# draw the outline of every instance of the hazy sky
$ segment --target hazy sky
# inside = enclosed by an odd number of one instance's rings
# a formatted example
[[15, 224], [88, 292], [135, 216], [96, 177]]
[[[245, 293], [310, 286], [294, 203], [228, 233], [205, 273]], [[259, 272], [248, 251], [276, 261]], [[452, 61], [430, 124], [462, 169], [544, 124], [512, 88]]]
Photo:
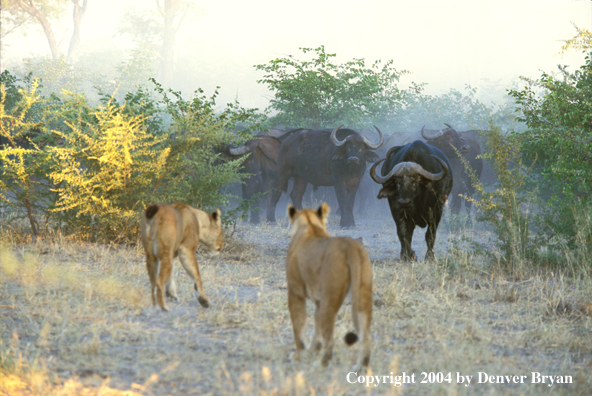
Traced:
[[[302, 0], [295, 2], [260, 0], [243, 1], [218, 0], [194, 2], [203, 10], [196, 19], [185, 21], [176, 46], [177, 72], [186, 82], [186, 86], [176, 88], [188, 93], [201, 86], [209, 95], [217, 85], [221, 86], [220, 104], [237, 98], [246, 107], [265, 107], [270, 94], [265, 86], [255, 83], [263, 75], [252, 66], [289, 55], [300, 55], [299, 47], [317, 47], [324, 44], [328, 53], [338, 53], [337, 62], [343, 62], [355, 58], [364, 58], [369, 62], [393, 59], [396, 69], [406, 69], [413, 72], [400, 80], [404, 87], [412, 81], [428, 83], [426, 92], [437, 94], [469, 84], [480, 89], [485, 96], [493, 84], [500, 84], [505, 88], [516, 82], [518, 76], [539, 77], [542, 69], [549, 72], [557, 70], [556, 64], [569, 64], [572, 71], [582, 63], [584, 56], [576, 51], [564, 56], [557, 55], [564, 39], [572, 37], [576, 32], [571, 22], [583, 28], [592, 29], [592, 1], [485, 1], [481, 0], [435, 1], [342, 1]], [[138, 0], [91, 0], [82, 26], [81, 52], [126, 45], [122, 38], [113, 36], [125, 8], [154, 8], [156, 1]], [[13, 61], [32, 54], [50, 54], [45, 37], [40, 29], [29, 33], [27, 37], [9, 37], [5, 53], [7, 59]], [[61, 48], [66, 51], [69, 37], [62, 29], [63, 42]], [[71, 26], [69, 11], [62, 27]]]

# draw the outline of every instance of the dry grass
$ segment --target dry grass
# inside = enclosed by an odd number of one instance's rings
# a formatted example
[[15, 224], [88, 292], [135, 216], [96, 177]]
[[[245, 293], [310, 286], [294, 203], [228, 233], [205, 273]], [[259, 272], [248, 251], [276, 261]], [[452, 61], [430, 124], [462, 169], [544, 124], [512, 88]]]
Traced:
[[[349, 302], [339, 315], [336, 326], [336, 348], [331, 367], [322, 370], [315, 355], [305, 355], [301, 363], [291, 363], [287, 357], [293, 349], [293, 337], [287, 308], [285, 277], [283, 267], [288, 241], [287, 224], [283, 219], [278, 226], [242, 226], [228, 244], [220, 258], [210, 259], [198, 252], [198, 261], [212, 308], [204, 310], [196, 302], [188, 277], [177, 267], [181, 304], [169, 303], [170, 313], [163, 313], [151, 307], [143, 253], [140, 248], [68, 242], [58, 238], [33, 244], [8, 243], [0, 248], [0, 395], [255, 395], [460, 394], [497, 395], [588, 394], [592, 388], [592, 280], [588, 277], [575, 279], [548, 272], [524, 272], [511, 278], [491, 269], [462, 245], [462, 232], [475, 239], [486, 232], [469, 228], [438, 235], [437, 263], [399, 263], [399, 247], [392, 220], [365, 224], [352, 231], [336, 230], [335, 222], [330, 223], [332, 233], [362, 238], [372, 257], [375, 281], [375, 305], [372, 328], [373, 346], [372, 375], [413, 374], [418, 383], [397, 387], [388, 384], [372, 387], [348, 383], [346, 377], [356, 357], [356, 347], [347, 348], [341, 339], [352, 328]], [[528, 375], [526, 384], [475, 384], [479, 371], [494, 375]], [[572, 375], [574, 384], [549, 386], [529, 383], [533, 370], [546, 375]], [[421, 384], [421, 372], [451, 373], [452, 383]], [[456, 373], [474, 376], [470, 387], [456, 384]], [[415, 235], [414, 248], [422, 258], [423, 236]], [[312, 337], [312, 304], [306, 333]]]

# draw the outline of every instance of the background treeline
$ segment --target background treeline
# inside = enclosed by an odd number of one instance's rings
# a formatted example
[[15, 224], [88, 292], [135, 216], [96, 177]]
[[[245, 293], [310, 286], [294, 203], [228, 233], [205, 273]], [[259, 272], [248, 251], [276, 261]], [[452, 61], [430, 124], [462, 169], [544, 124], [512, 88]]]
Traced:
[[[146, 72], [133, 73], [135, 63], [142, 64], [143, 51], [132, 52], [129, 62], [119, 67], [116, 87], [99, 73], [58, 59], [40, 58], [26, 60], [22, 68], [1, 73], [1, 167], [0, 196], [5, 230], [20, 219], [26, 219], [33, 236], [57, 231], [91, 240], [127, 241], [136, 237], [141, 210], [150, 202], [183, 201], [205, 209], [228, 205], [229, 197], [220, 187], [241, 180], [240, 161], [224, 161], [216, 151], [219, 144], [240, 142], [253, 132], [272, 127], [297, 127], [320, 128], [342, 125], [362, 129], [377, 125], [388, 134], [414, 134], [425, 124], [435, 129], [448, 122], [458, 130], [483, 129], [484, 153], [498, 173], [498, 183], [482, 189], [477, 201], [480, 212], [478, 218], [494, 227], [507, 263], [515, 256], [535, 258], [543, 244], [552, 248], [547, 253], [578, 249], [587, 251], [592, 243], [592, 230], [590, 194], [592, 163], [592, 58], [573, 73], [561, 67], [558, 74], [543, 73], [539, 80], [523, 80], [523, 87], [510, 90], [503, 104], [484, 103], [477, 98], [477, 90], [472, 87], [435, 96], [425, 94], [423, 83], [401, 88], [398, 79], [408, 71], [394, 69], [391, 61], [369, 65], [357, 58], [342, 64], [334, 63], [335, 54], [329, 54], [322, 48], [302, 48], [302, 55], [276, 59], [255, 67], [263, 73], [259, 82], [268, 86], [274, 95], [267, 109], [245, 109], [237, 102], [221, 106], [216, 101], [218, 90], [208, 97], [201, 89], [189, 94], [164, 88]], [[239, 210], [227, 213], [227, 222], [237, 218]], [[249, 127], [236, 133], [238, 124]]]

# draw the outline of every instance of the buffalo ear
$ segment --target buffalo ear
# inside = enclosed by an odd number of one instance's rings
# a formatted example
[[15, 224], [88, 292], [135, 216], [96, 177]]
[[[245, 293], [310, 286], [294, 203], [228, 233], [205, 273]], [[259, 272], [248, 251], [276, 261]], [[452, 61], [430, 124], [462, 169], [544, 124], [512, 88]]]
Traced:
[[374, 163], [380, 159], [378, 155], [374, 152], [372, 151], [368, 151], [365, 155], [365, 161], [367, 162]]
[[344, 147], [339, 147], [334, 153], [333, 158], [332, 156], [332, 161], [337, 161], [345, 159], [346, 155], [346, 151], [345, 151]]
[[288, 205], [287, 213], [290, 220], [292, 222], [294, 221], [298, 212], [298, 210], [291, 204]]
[[329, 213], [330, 213], [330, 209], [329, 205], [325, 202], [323, 202], [319, 207], [317, 210], [317, 214], [318, 216], [321, 220], [323, 224], [326, 224], [326, 219]]
[[379, 192], [378, 196], [377, 197], [378, 199], [387, 198], [392, 195], [394, 195], [394, 193], [391, 188], [382, 188]]

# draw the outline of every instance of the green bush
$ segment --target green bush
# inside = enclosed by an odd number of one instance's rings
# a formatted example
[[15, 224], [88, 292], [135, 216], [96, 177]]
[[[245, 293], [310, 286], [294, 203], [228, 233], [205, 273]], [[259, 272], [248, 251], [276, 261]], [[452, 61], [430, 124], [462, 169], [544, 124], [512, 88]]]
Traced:
[[501, 254], [498, 258], [505, 268], [513, 272], [518, 270], [525, 260], [535, 260], [539, 243], [538, 239], [532, 234], [531, 230], [535, 220], [534, 210], [536, 201], [534, 192], [531, 188], [529, 181], [531, 177], [531, 170], [523, 165], [520, 150], [520, 145], [517, 137], [505, 137], [498, 128], [492, 125], [489, 129], [481, 132], [487, 142], [485, 153], [481, 157], [489, 160], [498, 178], [492, 190], [486, 188], [472, 175], [478, 198], [469, 198], [476, 206], [479, 213], [477, 220], [489, 224], [497, 238], [496, 244]]
[[229, 131], [238, 122], [249, 122], [256, 128], [257, 109], [244, 109], [237, 103], [228, 104], [221, 113], [216, 106], [217, 91], [208, 99], [198, 90], [192, 99], [185, 101], [180, 92], [166, 91], [156, 83], [155, 94], [140, 86], [137, 91], [125, 93], [121, 104], [112, 96], [98, 92], [99, 102], [92, 105], [84, 95], [65, 91], [58, 95], [53, 93], [47, 98], [37, 94], [37, 79], [27, 86], [27, 81], [13, 77], [8, 72], [2, 75], [0, 116], [2, 128], [0, 199], [22, 217], [28, 217], [34, 237], [42, 231], [37, 217], [45, 216], [45, 224], [58, 226], [67, 233], [75, 233], [86, 239], [119, 242], [134, 239], [137, 233], [141, 212], [149, 203], [182, 201], [207, 210], [228, 204], [229, 198], [220, 191], [223, 185], [241, 180], [240, 167], [242, 160], [226, 162], [220, 160], [215, 148], [221, 143], [238, 139]]
[[[510, 95], [515, 98], [520, 110], [519, 119], [527, 124], [528, 129], [521, 134], [521, 149], [526, 161], [534, 162], [534, 169], [540, 176], [537, 180], [539, 195], [545, 205], [541, 226], [549, 244], [561, 249], [564, 244], [569, 248], [576, 248], [578, 238], [582, 238], [581, 230], [577, 218], [581, 207], [584, 212], [592, 210], [592, 201], [590, 197], [592, 190], [592, 104], [592, 58], [590, 54], [586, 57], [586, 63], [573, 73], [560, 66], [560, 76], [543, 73], [539, 80], [524, 79], [526, 86], [521, 90], [511, 90]], [[589, 247], [592, 243], [592, 233], [586, 235]]]
[[139, 211], [152, 201], [156, 194], [156, 185], [165, 177], [167, 161], [171, 148], [157, 149], [164, 139], [151, 136], [142, 128], [143, 120], [138, 116], [123, 115], [122, 108], [110, 104], [96, 109], [89, 109], [95, 120], [91, 123], [80, 118], [77, 123], [67, 123], [71, 130], [67, 132], [54, 131], [63, 139], [63, 145], [48, 148], [53, 164], [50, 176], [59, 198], [53, 211], [64, 213], [68, 223], [78, 228], [90, 227], [89, 233], [102, 235], [117, 242], [133, 238], [137, 231], [139, 220]]
[[379, 125], [384, 123], [384, 116], [395, 112], [402, 108], [401, 93], [397, 86], [399, 78], [407, 72], [394, 69], [392, 60], [382, 64], [379, 60], [367, 68], [364, 59], [354, 59], [342, 64], [336, 64], [331, 61], [337, 54], [327, 54], [323, 45], [317, 48], [300, 48], [304, 54], [314, 53], [312, 60], [302, 61], [291, 55], [286, 58], [275, 59], [266, 64], [255, 65], [256, 69], [266, 73], [259, 83], [267, 84], [275, 96], [267, 110], [278, 113], [269, 120], [272, 126], [282, 125], [287, 128], [332, 128], [342, 124], [352, 128], [359, 128], [373, 123]]
[[[31, 228], [33, 240], [37, 238], [43, 225], [38, 222], [40, 214], [45, 213], [45, 224], [49, 219], [47, 209], [52, 207], [56, 195], [49, 190], [50, 182], [47, 177], [50, 168], [46, 146], [56, 141], [45, 125], [47, 119], [46, 102], [37, 94], [38, 80], [29, 78], [21, 80], [4, 71], [0, 77], [0, 136], [2, 140], [2, 146], [0, 150], [0, 201], [3, 207], [12, 209], [13, 219], [26, 218]], [[6, 217], [1, 220], [5, 224], [10, 219]]]

